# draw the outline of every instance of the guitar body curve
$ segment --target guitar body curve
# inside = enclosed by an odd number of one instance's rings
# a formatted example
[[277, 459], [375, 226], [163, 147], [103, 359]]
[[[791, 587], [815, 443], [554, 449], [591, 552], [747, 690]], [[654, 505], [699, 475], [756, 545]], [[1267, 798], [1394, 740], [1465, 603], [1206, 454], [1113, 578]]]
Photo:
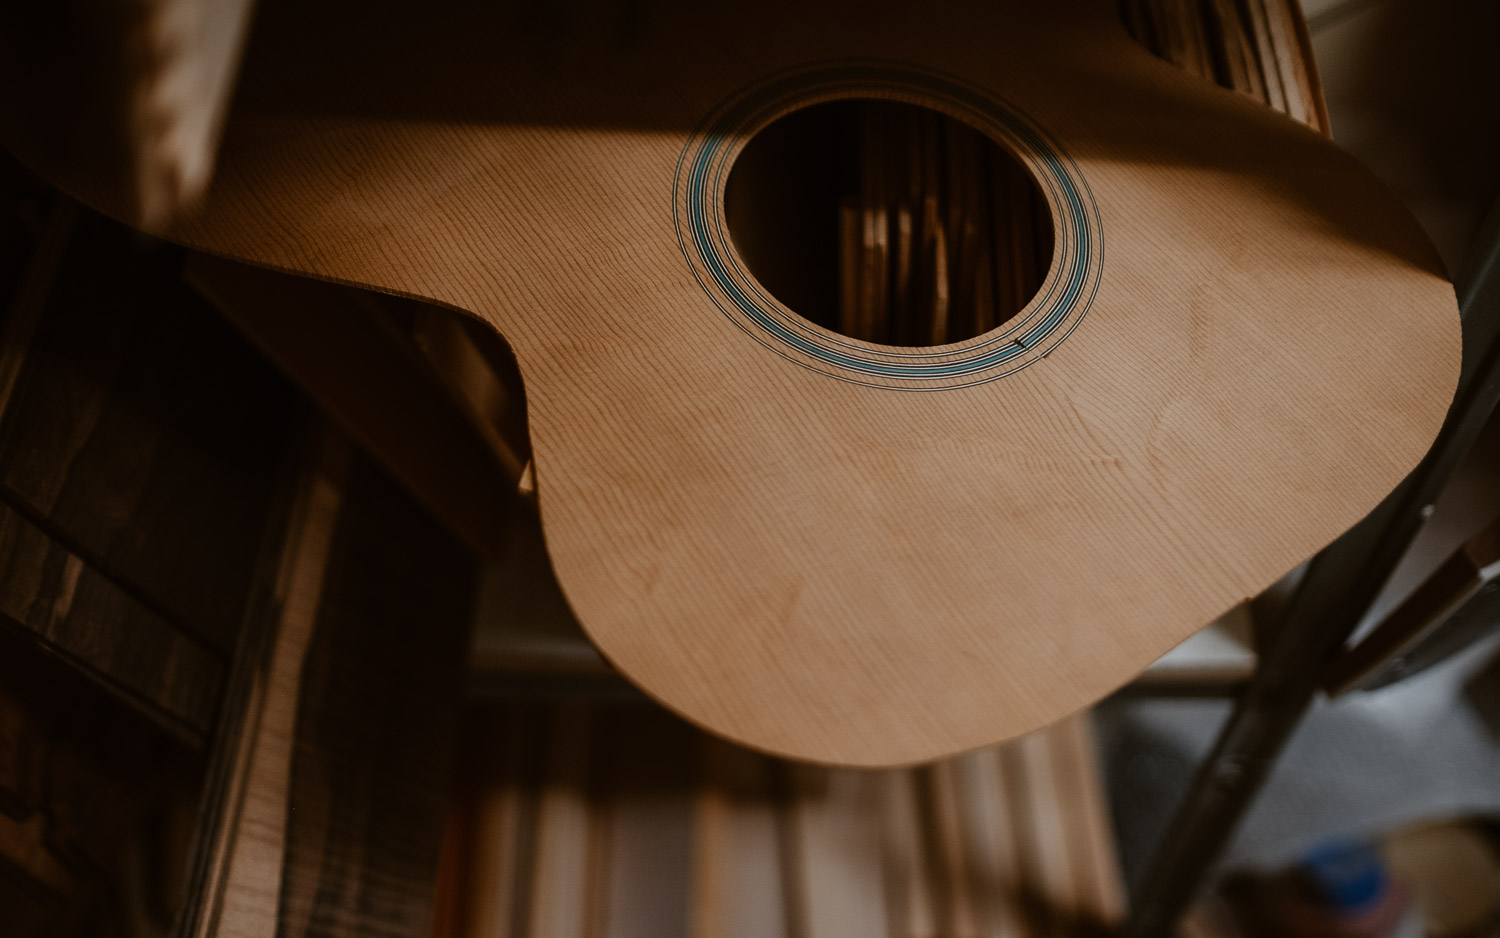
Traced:
[[[1459, 333], [1453, 290], [1418, 226], [1367, 169], [1307, 128], [1155, 60], [1124, 36], [1109, 0], [1060, 4], [769, 3], [749, 11], [686, 3], [641, 17], [540, 25], [495, 5], [379, 6], [361, 18], [264, 12], [208, 203], [171, 237], [215, 255], [444, 303], [493, 325], [514, 348], [526, 386], [544, 535], [566, 597], [600, 651], [649, 694], [700, 725], [761, 750], [828, 763], [884, 766], [931, 759], [1035, 730], [1105, 695], [1215, 616], [1267, 586], [1368, 513], [1420, 460], [1441, 424], [1458, 375]], [[837, 97], [886, 98], [930, 107], [971, 124], [1005, 147], [1037, 179], [1058, 237], [1039, 296], [1010, 321], [970, 340], [920, 350], [862, 343], [807, 322], [760, 287], [724, 230], [724, 181], [743, 143], [778, 116]]]

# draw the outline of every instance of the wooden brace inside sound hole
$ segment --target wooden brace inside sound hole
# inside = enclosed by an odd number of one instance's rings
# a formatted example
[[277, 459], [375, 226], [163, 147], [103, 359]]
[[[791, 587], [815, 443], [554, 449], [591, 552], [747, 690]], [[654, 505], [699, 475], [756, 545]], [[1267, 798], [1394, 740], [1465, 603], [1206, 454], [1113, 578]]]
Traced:
[[1045, 199], [1028, 170], [1001, 145], [963, 121], [919, 105], [892, 100], [851, 98], [813, 104], [775, 120], [747, 141], [729, 174], [723, 199], [729, 233], [746, 266], [773, 296], [803, 318], [846, 336], [880, 344], [913, 347], [942, 345], [979, 336], [1011, 319], [1037, 294], [1053, 258], [1053, 224]]

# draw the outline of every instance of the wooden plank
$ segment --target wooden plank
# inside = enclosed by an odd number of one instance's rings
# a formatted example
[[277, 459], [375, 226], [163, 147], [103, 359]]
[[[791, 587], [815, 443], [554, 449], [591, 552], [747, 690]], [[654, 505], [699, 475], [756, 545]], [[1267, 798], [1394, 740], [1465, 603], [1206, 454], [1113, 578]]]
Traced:
[[687, 938], [690, 931], [695, 833], [693, 809], [698, 735], [678, 719], [650, 706], [619, 707], [600, 723], [605, 760], [597, 777], [598, 807], [608, 827], [606, 870], [585, 895], [604, 907], [592, 934], [605, 938]]
[[1178, 21], [1178, 27], [1184, 44], [1185, 66], [1190, 72], [1207, 81], [1213, 82], [1217, 80], [1200, 0], [1172, 0], [1172, 14]]
[[187, 936], [334, 938], [351, 932], [427, 938], [446, 793], [447, 769], [475, 571], [474, 557], [326, 422], [315, 430], [279, 543], [273, 545], [266, 597], [255, 608], [273, 624], [262, 643], [248, 627], [236, 664], [237, 681], [226, 704], [226, 735], [210, 783], [194, 877], [195, 900], [178, 933]]
[[919, 772], [917, 778], [927, 822], [930, 859], [939, 893], [941, 929], [938, 933], [956, 938], [974, 938], [981, 934], [980, 889], [976, 878], [967, 827], [970, 823], [958, 788], [954, 760], [943, 760]]
[[514, 488], [520, 467], [512, 453], [506, 458], [493, 430], [482, 431], [454, 405], [453, 397], [432, 375], [421, 355], [353, 291], [204, 256], [193, 256], [185, 273], [247, 336], [442, 521], [480, 552], [497, 553], [503, 548], [506, 519], [514, 505]]
[[962, 816], [966, 819], [964, 834], [966, 859], [981, 925], [980, 933], [991, 938], [1020, 938], [1023, 922], [1015, 829], [1007, 806], [1010, 793], [1003, 774], [999, 754], [993, 747], [958, 757], [952, 763]]
[[864, 938], [885, 933], [888, 927], [884, 905], [878, 901], [883, 874], [880, 856], [881, 835], [869, 819], [879, 816], [882, 787], [877, 775], [853, 770], [833, 770], [806, 765], [788, 764], [790, 859], [787, 872], [794, 934], [807, 938]]
[[462, 894], [454, 898], [463, 907], [456, 938], [509, 938], [517, 913], [520, 868], [524, 858], [519, 854], [526, 801], [522, 789], [527, 737], [523, 723], [533, 715], [531, 711], [515, 708], [498, 715], [500, 734], [485, 734], [494, 741], [492, 748], [461, 753], [460, 759], [477, 759], [488, 767], [474, 787], [471, 813], [457, 819], [465, 828], [453, 832], [467, 841], [463, 868], [452, 871], [458, 875]]
[[914, 771], [898, 769], [882, 773], [882, 812], [878, 820], [882, 831], [882, 884], [885, 900], [888, 933], [903, 938], [931, 938], [939, 933], [938, 889], [929, 860], [927, 840]]
[[364, 456], [356, 455], [348, 475], [313, 638], [304, 665], [289, 797], [289, 817], [280, 931], [290, 938], [335, 938], [350, 932], [408, 936], [425, 935], [430, 925], [433, 880], [439, 852], [449, 766], [477, 568], [475, 556]]
[[839, 205], [839, 310], [836, 324], [839, 332], [848, 335], [856, 335], [859, 329], [861, 304], [863, 219], [857, 199], [849, 195]]
[[[0, 628], [0, 911], [5, 938], [57, 938], [130, 925], [149, 933], [164, 933], [179, 901], [180, 879], [170, 879], [180, 860], [177, 840], [163, 818], [178, 811], [182, 800], [191, 801], [203, 760], [140, 713], [125, 706], [69, 663], [18, 633]], [[155, 848], [144, 858], [139, 849], [148, 842]], [[120, 906], [138, 902], [128, 916]], [[138, 879], [118, 874], [126, 866]]]
[[914, 330], [913, 344], [938, 344], [946, 334], [949, 309], [949, 286], [947, 266], [947, 246], [944, 233], [944, 221], [940, 206], [942, 198], [942, 161], [940, 116], [935, 114], [923, 113], [918, 115], [919, 135], [917, 154], [920, 167], [915, 184], [914, 198], [919, 199], [922, 236], [918, 246], [917, 263], [922, 275], [917, 280], [918, 293], [914, 301], [918, 321]]
[[1284, 0], [1291, 20], [1296, 38], [1296, 59], [1299, 72], [1299, 83], [1304, 85], [1303, 92], [1307, 97], [1314, 120], [1310, 121], [1309, 125], [1320, 131], [1326, 138], [1333, 139], [1333, 131], [1313, 45], [1301, 0]]
[[1104, 934], [1116, 928], [1124, 919], [1126, 903], [1090, 714], [1085, 712], [1062, 722], [1048, 732], [1056, 783], [1055, 796], [1060, 806], [1077, 889], [1077, 903], [1072, 915], [1075, 931]]
[[1073, 855], [1067, 833], [1064, 807], [1060, 802], [1059, 772], [1053, 761], [1048, 730], [1029, 735], [1007, 745], [1003, 753], [1005, 779], [1012, 798], [1010, 805], [1018, 843], [1018, 867], [1022, 874], [1017, 888], [1031, 935], [1061, 938], [1069, 933], [1081, 896], [1076, 867], [1081, 859]]
[[1266, 102], [1271, 108], [1291, 115], [1291, 105], [1288, 96], [1292, 91], [1285, 84], [1280, 57], [1268, 18], [1266, 0], [1239, 0], [1244, 6], [1257, 61], [1262, 75]]
[[432, 938], [510, 938], [527, 933], [535, 874], [535, 858], [539, 846], [538, 811], [548, 784], [547, 759], [552, 715], [544, 706], [531, 703], [472, 708], [463, 717], [457, 743], [455, 777], [444, 836], [443, 858], [438, 869]]
[[267, 659], [247, 695], [236, 761], [239, 765], [217, 835], [219, 857], [202, 900], [214, 906], [199, 922], [195, 935], [229, 938], [275, 938], [278, 932], [290, 806], [288, 802], [297, 729], [296, 720], [304, 668], [323, 595], [323, 588], [342, 502], [344, 482], [352, 455], [349, 444], [337, 433], [324, 432], [313, 444], [283, 548], [275, 588], [277, 615]]
[[1244, 20], [1241, 16], [1236, 0], [1211, 0], [1208, 9], [1208, 28], [1212, 43], [1218, 51], [1218, 56], [1223, 63], [1221, 81], [1226, 86], [1258, 100], [1265, 100], [1264, 79]]
[[702, 783], [694, 799], [691, 923], [690, 938], [784, 938], [789, 927], [778, 839], [777, 811], [771, 790], [771, 766], [767, 758], [705, 735], [701, 744]]
[[287, 549], [295, 538], [305, 511], [312, 467], [308, 454], [322, 424], [301, 408], [288, 430], [273, 488], [274, 493], [250, 577], [252, 585], [222, 693], [199, 796], [189, 859], [185, 867], [186, 895], [192, 899], [184, 904], [171, 933], [178, 938], [201, 938], [212, 933], [222, 906], [225, 877], [235, 843], [249, 765], [255, 753], [254, 745], [286, 584]]
[[1308, 124], [1311, 118], [1309, 104], [1297, 76], [1300, 51], [1293, 27], [1281, 0], [1251, 0], [1258, 3], [1263, 11], [1270, 43], [1271, 60], [1265, 63], [1267, 70], [1275, 69], [1285, 96], [1287, 114], [1300, 123]]
[[1263, 0], [1270, 34], [1277, 58], [1276, 64], [1288, 99], [1288, 112], [1295, 119], [1327, 136], [1326, 107], [1321, 104], [1321, 97], [1309, 47], [1302, 42], [1306, 26], [1301, 24], [1300, 5], [1296, 0]]
[[34, 325], [0, 422], [0, 494], [97, 567], [131, 588], [212, 650], [227, 657], [235, 642], [295, 396], [284, 380], [177, 279], [172, 251], [140, 247], [140, 237], [91, 213], [79, 219], [42, 313]]
[[[1073, 719], [1007, 747], [992, 747], [922, 768], [859, 772], [780, 762], [707, 736], [649, 707], [571, 707], [533, 711], [547, 741], [526, 758], [539, 769], [537, 823], [533, 840], [474, 820], [472, 797], [457, 822], [473, 832], [465, 855], [478, 858], [500, 849], [527, 860], [497, 881], [486, 859], [462, 876], [470, 891], [457, 899], [456, 930], [437, 937], [510, 938], [513, 924], [524, 934], [586, 935], [590, 938], [754, 938], [858, 935], [862, 938], [1068, 938], [1106, 933], [1121, 917], [1124, 900], [1099, 769], [1086, 716]], [[483, 912], [519, 881], [530, 896], [525, 914]], [[472, 745], [484, 747], [508, 724], [491, 721], [489, 731], [466, 734]], [[489, 755], [474, 751], [481, 776]]]
[[588, 794], [591, 728], [590, 710], [580, 703], [558, 706], [549, 718], [547, 752], [536, 821], [535, 851], [530, 861], [533, 867], [526, 938], [586, 938], [599, 895], [590, 889], [590, 872], [594, 862], [595, 844], [593, 829], [598, 820]]
[[202, 747], [210, 734], [225, 672], [225, 659], [51, 536], [25, 516], [0, 501], [0, 627], [16, 630], [96, 681], [194, 747]]

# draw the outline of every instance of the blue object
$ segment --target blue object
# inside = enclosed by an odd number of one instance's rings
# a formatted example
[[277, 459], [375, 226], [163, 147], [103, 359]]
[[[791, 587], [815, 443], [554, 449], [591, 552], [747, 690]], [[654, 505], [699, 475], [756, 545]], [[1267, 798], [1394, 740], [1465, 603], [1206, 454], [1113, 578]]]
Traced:
[[1308, 884], [1330, 910], [1337, 913], [1356, 913], [1380, 902], [1386, 895], [1389, 885], [1388, 873], [1382, 856], [1366, 842], [1336, 840], [1323, 843], [1304, 854], [1300, 868]]

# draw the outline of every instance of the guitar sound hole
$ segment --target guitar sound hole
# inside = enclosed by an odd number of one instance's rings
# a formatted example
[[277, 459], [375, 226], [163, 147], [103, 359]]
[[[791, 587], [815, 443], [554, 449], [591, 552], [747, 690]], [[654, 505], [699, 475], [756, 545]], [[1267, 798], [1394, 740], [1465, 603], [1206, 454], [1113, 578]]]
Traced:
[[731, 169], [725, 192], [725, 215], [734, 246], [755, 278], [790, 310], [828, 329], [858, 339], [895, 346], [932, 346], [961, 341], [988, 332], [1015, 316], [1038, 292], [1053, 258], [1053, 232], [1050, 211], [1030, 172], [1008, 151], [970, 125], [932, 109], [890, 100], [845, 99], [811, 106], [778, 119], [750, 138]]

